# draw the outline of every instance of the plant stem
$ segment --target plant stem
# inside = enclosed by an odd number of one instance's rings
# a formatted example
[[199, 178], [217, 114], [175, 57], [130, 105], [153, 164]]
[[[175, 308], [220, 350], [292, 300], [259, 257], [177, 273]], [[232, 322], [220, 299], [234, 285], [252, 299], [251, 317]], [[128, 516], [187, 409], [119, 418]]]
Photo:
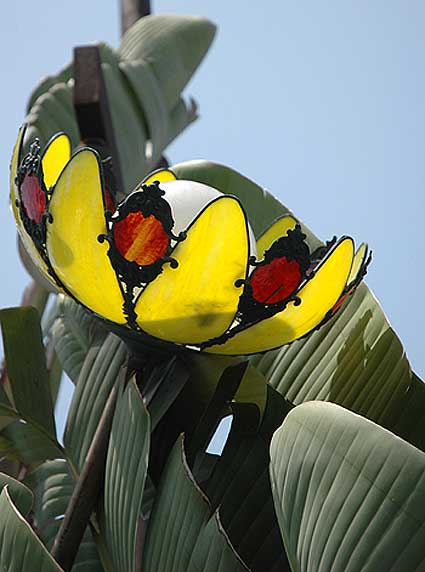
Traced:
[[81, 541], [88, 524], [90, 516], [98, 500], [104, 475], [106, 457], [113, 417], [116, 405], [119, 382], [119, 377], [110, 394], [89, 450], [81, 473], [78, 479], [63, 520], [54, 542], [51, 554], [66, 572], [71, 570]]
[[144, 16], [151, 14], [150, 0], [121, 0], [121, 31], [122, 35], [138, 20]]

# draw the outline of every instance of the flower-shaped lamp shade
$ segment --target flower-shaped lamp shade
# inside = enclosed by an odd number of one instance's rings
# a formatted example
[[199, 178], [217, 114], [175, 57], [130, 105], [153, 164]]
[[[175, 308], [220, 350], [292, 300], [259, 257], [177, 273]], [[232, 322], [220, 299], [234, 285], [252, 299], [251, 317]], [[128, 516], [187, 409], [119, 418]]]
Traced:
[[178, 180], [170, 169], [155, 172], [121, 203], [114, 205], [104, 183], [103, 166], [95, 150], [85, 147], [71, 155], [69, 139], [60, 133], [41, 151], [37, 141], [32, 143], [29, 154], [22, 155], [22, 129], [13, 154], [11, 169], [11, 198], [18, 229], [26, 249], [41, 272], [62, 291], [105, 320], [125, 337], [130, 332], [145, 342], [220, 354], [236, 355], [263, 352], [302, 337], [328, 320], [363, 278], [371, 257], [365, 244], [354, 254], [353, 240], [348, 237], [333, 240], [314, 252], [310, 251], [299, 223], [290, 214], [279, 218], [256, 241], [243, 208], [238, 199], [201, 183]]

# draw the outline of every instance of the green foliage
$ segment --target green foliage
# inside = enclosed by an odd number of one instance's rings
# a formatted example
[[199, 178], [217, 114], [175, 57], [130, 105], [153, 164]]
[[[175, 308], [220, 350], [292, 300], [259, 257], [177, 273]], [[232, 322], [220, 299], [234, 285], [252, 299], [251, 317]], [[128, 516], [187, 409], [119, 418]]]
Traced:
[[0, 568], [9, 572], [20, 572], [28, 570], [36, 570], [42, 572], [61, 572], [61, 568], [55, 562], [29, 525], [20, 513], [12, 501], [6, 486], [0, 494]]
[[71, 403], [64, 436], [64, 445], [77, 470], [80, 471], [92, 441], [102, 413], [111, 390], [115, 384], [121, 369], [127, 360], [127, 352], [123, 343], [114, 334], [109, 334], [100, 346], [96, 345], [92, 346], [87, 353], [78, 378], [78, 382]]
[[188, 466], [184, 450], [184, 442], [181, 437], [175, 445], [170, 455], [158, 492], [155, 505], [148, 530], [142, 566], [148, 572], [160, 570], [164, 572], [194, 572], [200, 570], [211, 572], [243, 571], [247, 569], [236, 554], [220, 522], [219, 514], [212, 511], [208, 499], [199, 488]]
[[0, 411], [1, 415], [0, 450], [3, 455], [29, 465], [42, 461], [63, 456], [63, 451], [56, 438], [50, 382], [47, 370], [38, 312], [33, 306], [0, 310], [0, 317], [5, 355], [8, 372], [8, 394], [3, 386], [0, 389]]
[[[124, 181], [125, 192], [130, 192], [148, 172], [154, 169], [167, 145], [197, 117], [194, 101], [187, 105], [181, 97], [181, 93], [207, 51], [214, 37], [215, 26], [205, 18], [173, 15], [156, 15], [139, 20], [125, 35], [117, 52], [104, 44], [100, 45], [101, 62]], [[25, 146], [37, 136], [43, 147], [56, 132], [64, 131], [69, 135], [74, 149], [79, 145], [80, 139], [72, 101], [72, 66], [70, 65], [56, 75], [45, 79], [34, 91], [29, 101], [27, 118], [28, 128], [25, 138]]]
[[53, 315], [51, 315], [47, 329], [51, 333], [56, 352], [64, 370], [72, 381], [76, 384], [87, 353], [89, 349], [100, 346], [108, 334], [101, 326], [99, 322], [94, 321], [87, 312], [70, 298], [59, 294], [56, 300]]
[[49, 382], [38, 312], [32, 307], [4, 309], [0, 311], [0, 321], [2, 329], [5, 356], [8, 366], [8, 374], [13, 400], [16, 408], [23, 418], [31, 420], [42, 428], [49, 434], [55, 437], [55, 426]]
[[133, 379], [128, 385], [120, 397], [117, 405], [111, 432], [106, 463], [105, 488], [103, 504], [103, 519], [102, 526], [112, 558], [114, 571], [131, 572], [136, 570], [135, 564], [137, 556], [136, 551], [136, 543], [144, 488], [147, 471], [150, 440], [150, 421], [141, 396]]
[[422, 570], [425, 564], [424, 546], [425, 540], [424, 516], [425, 488], [425, 454], [375, 424], [336, 405], [318, 402], [310, 402], [295, 408], [288, 416], [280, 429], [276, 432], [271, 445], [271, 479], [278, 518], [287, 551], [293, 570], [374, 571]]
[[411, 370], [400, 342], [388, 323], [376, 300], [366, 285], [362, 284], [347, 302], [342, 310], [325, 326], [305, 339], [296, 342], [292, 345], [255, 359], [256, 365], [274, 387], [295, 404], [315, 399], [325, 400], [337, 403], [382, 425], [391, 428], [394, 417], [394, 407], [401, 402], [411, 381]]
[[[47, 548], [51, 550], [55, 538], [74, 489], [74, 481], [67, 462], [63, 460], [45, 461], [26, 478], [25, 483], [31, 490], [34, 496], [34, 503], [32, 515], [33, 526], [39, 537]], [[99, 572], [103, 570], [98, 557], [96, 547], [89, 529], [87, 529], [83, 537], [73, 569], [76, 572]]]
[[4, 473], [0, 473], [0, 491], [7, 487], [8, 493], [13, 502], [20, 513], [25, 516], [28, 515], [33, 504], [33, 495], [30, 489], [29, 489], [19, 481]]
[[[99, 320], [69, 298], [58, 296], [48, 316], [43, 316], [43, 334], [34, 308], [7, 309], [0, 312], [9, 382], [0, 386], [0, 453], [13, 460], [11, 474], [0, 473], [0, 567], [11, 571], [60, 570], [49, 554], [82, 473], [94, 461], [90, 454], [112, 392], [119, 390], [104, 459], [104, 478], [74, 563], [73, 571], [104, 570], [118, 572], [146, 571], [271, 572], [278, 570], [404, 570], [423, 569], [424, 504], [425, 386], [412, 372], [401, 345], [371, 291], [363, 283], [325, 327], [290, 346], [246, 360], [185, 352], [171, 356], [146, 349], [135, 354]], [[144, 18], [126, 33], [117, 52], [103, 44], [99, 49], [127, 193], [156, 165], [168, 143], [196, 117], [196, 105], [186, 105], [180, 95], [214, 39], [214, 26], [203, 18], [164, 15]], [[172, 167], [179, 178], [202, 182], [239, 198], [246, 211], [256, 238], [278, 217], [290, 211], [264, 189], [228, 167], [205, 161], [192, 161]], [[38, 135], [43, 145], [57, 131], [67, 131], [75, 148], [79, 135], [72, 104], [72, 67], [42, 81], [31, 96], [28, 109], [26, 143]], [[53, 413], [58, 373], [62, 367], [76, 386], [68, 414], [63, 447], [57, 441]], [[232, 428], [221, 456], [205, 453], [206, 445], [222, 417], [232, 415]], [[47, 369], [43, 340], [54, 348], [61, 367]], [[315, 249], [322, 242], [302, 223], [310, 248]], [[38, 292], [39, 307], [42, 312], [48, 295]], [[36, 535], [24, 517], [28, 514]]]

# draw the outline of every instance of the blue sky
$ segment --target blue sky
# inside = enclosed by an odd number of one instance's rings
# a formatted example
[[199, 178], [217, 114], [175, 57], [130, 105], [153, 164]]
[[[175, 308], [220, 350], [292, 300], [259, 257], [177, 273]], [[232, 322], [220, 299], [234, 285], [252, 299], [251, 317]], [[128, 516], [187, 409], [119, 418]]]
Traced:
[[[425, 325], [425, 304], [423, 295], [425, 240], [424, 220], [425, 146], [425, 3], [414, 0], [336, 1], [279, 1], [259, 3], [203, 1], [170, 2], [152, 1], [154, 12], [174, 12], [206, 15], [218, 25], [218, 34], [209, 54], [186, 92], [198, 100], [201, 118], [167, 150], [172, 162], [203, 158], [225, 163], [261, 184], [280, 198], [323, 239], [348, 233], [359, 241], [367, 240], [375, 255], [367, 280], [402, 341], [415, 371], [425, 376], [425, 357], [422, 332]], [[117, 2], [75, 0], [68, 3], [43, 0], [35, 3], [28, 0], [18, 3], [5, 2], [1, 9], [0, 39], [4, 79], [1, 90], [2, 128], [0, 135], [0, 173], [2, 193], [0, 200], [2, 279], [0, 283], [0, 306], [16, 305], [28, 279], [21, 267], [15, 249], [14, 223], [8, 207], [8, 165], [17, 130], [24, 118], [25, 104], [30, 91], [42, 76], [56, 71], [71, 59], [72, 47], [101, 39], [116, 47], [119, 41], [119, 19]]]

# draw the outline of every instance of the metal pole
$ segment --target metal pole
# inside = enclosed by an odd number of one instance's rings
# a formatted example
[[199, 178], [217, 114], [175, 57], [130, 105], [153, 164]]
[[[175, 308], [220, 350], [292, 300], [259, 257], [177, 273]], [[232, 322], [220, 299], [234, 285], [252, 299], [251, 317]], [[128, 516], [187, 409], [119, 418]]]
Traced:
[[141, 18], [151, 13], [150, 0], [121, 0], [121, 31], [122, 35], [137, 21]]

